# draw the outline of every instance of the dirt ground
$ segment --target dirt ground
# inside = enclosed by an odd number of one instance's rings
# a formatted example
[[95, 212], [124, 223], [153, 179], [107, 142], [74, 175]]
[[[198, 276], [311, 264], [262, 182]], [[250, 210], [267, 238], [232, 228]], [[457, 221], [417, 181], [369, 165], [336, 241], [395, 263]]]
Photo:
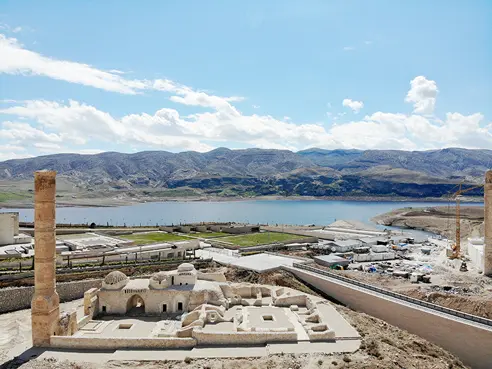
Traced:
[[357, 271], [334, 271], [347, 277], [378, 286], [419, 299], [430, 302], [449, 308], [471, 314], [487, 318], [492, 319], [492, 278], [474, 275], [458, 274], [459, 272], [447, 271], [443, 272], [436, 268], [435, 273], [433, 276], [434, 282], [430, 284], [413, 284], [408, 279], [398, 278], [392, 276], [375, 273], [369, 273]]
[[[358, 330], [362, 337], [361, 349], [351, 354], [317, 355], [294, 355], [288, 354], [246, 359], [197, 359], [181, 361], [113, 361], [102, 363], [92, 363], [60, 361], [49, 359], [34, 359], [25, 363], [13, 360], [4, 364], [0, 368], [5, 369], [109, 369], [130, 368], [153, 369], [162, 368], [185, 369], [227, 369], [231, 368], [252, 369], [308, 369], [339, 368], [370, 369], [374, 368], [387, 369], [399, 368], [414, 369], [434, 368], [438, 369], [459, 368], [467, 368], [457, 358], [443, 349], [419, 337], [365, 314], [356, 312], [342, 306], [336, 305], [337, 310]], [[316, 294], [292, 275], [284, 271], [276, 271], [262, 274], [231, 268], [224, 268], [228, 279], [233, 282], [265, 283], [290, 287]], [[30, 310], [0, 315], [3, 323], [13, 320], [23, 327], [18, 329], [13, 326], [9, 333], [10, 340], [16, 344], [26, 340], [30, 334]], [[6, 350], [13, 345], [4, 340], [1, 350]], [[69, 303], [73, 306], [81, 305], [82, 299]], [[213, 267], [208, 270], [222, 269], [219, 267]]]
[[[456, 209], [453, 203], [453, 206], [447, 206], [423, 208], [407, 208], [397, 209], [387, 213], [382, 214], [372, 218], [372, 221], [383, 225], [417, 229], [421, 229], [438, 234], [450, 239], [454, 239], [456, 232]], [[474, 237], [483, 236], [483, 232], [484, 210], [482, 206], [460, 206], [461, 230], [461, 237], [463, 241], [470, 237]]]

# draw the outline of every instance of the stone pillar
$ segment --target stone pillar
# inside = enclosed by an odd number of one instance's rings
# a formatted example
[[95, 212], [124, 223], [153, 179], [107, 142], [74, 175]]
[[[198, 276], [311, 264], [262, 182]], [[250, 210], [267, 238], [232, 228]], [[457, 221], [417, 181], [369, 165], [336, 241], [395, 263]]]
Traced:
[[56, 225], [55, 214], [56, 172], [52, 171], [35, 172], [35, 214], [34, 218], [35, 226], [35, 290], [31, 305], [32, 317], [32, 334], [33, 346], [40, 347], [50, 345], [50, 336], [57, 334], [59, 318], [59, 297], [56, 291], [56, 266], [55, 229]]
[[492, 277], [492, 170], [487, 171], [485, 176], [484, 195], [484, 225], [485, 235], [484, 258], [484, 274]]
[[19, 234], [19, 213], [17, 212], [15, 213], [11, 213], [13, 214], [14, 222], [14, 236], [20, 235]]

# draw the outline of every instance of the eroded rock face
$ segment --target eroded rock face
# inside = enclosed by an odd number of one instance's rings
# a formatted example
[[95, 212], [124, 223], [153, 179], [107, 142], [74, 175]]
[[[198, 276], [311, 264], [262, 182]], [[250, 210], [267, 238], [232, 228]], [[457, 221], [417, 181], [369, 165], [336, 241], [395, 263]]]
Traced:
[[[176, 189], [181, 188], [191, 194], [199, 194], [192, 189], [200, 189], [212, 194], [227, 187], [231, 196], [248, 194], [263, 195], [346, 196], [389, 196], [420, 197], [442, 196], [451, 191], [457, 181], [469, 178], [481, 179], [492, 160], [492, 152], [485, 150], [448, 149], [433, 151], [412, 152], [393, 150], [329, 150], [311, 149], [295, 153], [284, 150], [268, 150], [254, 149], [238, 150], [219, 149], [206, 153], [187, 152], [174, 154], [166, 152], [144, 152], [132, 154], [104, 153], [93, 155], [59, 154], [27, 159], [12, 160], [0, 163], [0, 179], [12, 180], [31, 178], [34, 171], [44, 168], [55, 170], [73, 182], [88, 189], [99, 188], [131, 189], [150, 188]], [[478, 190], [469, 194], [478, 195], [482, 194]], [[153, 191], [142, 194], [152, 196]]]

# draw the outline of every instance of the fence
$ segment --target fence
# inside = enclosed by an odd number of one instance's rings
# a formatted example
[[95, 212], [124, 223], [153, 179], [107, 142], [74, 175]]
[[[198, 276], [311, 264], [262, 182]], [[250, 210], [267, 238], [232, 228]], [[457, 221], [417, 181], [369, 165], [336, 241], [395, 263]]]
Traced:
[[293, 263], [293, 267], [319, 274], [345, 282], [353, 285], [374, 291], [395, 298], [431, 309], [451, 315], [464, 319], [489, 326], [492, 326], [492, 320], [466, 313], [444, 307], [397, 293], [378, 287], [358, 281], [328, 271], [298, 263]]

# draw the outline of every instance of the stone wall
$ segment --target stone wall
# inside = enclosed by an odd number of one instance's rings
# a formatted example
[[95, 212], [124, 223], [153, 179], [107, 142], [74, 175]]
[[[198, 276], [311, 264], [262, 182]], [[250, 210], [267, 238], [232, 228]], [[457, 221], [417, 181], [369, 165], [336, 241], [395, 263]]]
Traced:
[[229, 332], [225, 333], [221, 332], [217, 332], [211, 333], [198, 330], [194, 330], [192, 334], [193, 338], [196, 339], [197, 345], [243, 345], [263, 344], [277, 342], [297, 342], [297, 332]]
[[372, 291], [367, 291], [335, 279], [327, 279], [321, 275], [290, 267], [283, 268], [293, 273], [296, 277], [353, 309], [376, 317], [428, 340], [448, 350], [456, 355], [466, 364], [479, 369], [492, 369], [492, 357], [491, 353], [492, 329], [473, 325], [453, 318], [449, 318], [437, 312], [424, 308], [418, 308], [398, 299], [382, 295]]
[[139, 338], [119, 338], [97, 337], [80, 337], [58, 336], [51, 336], [50, 341], [51, 346], [56, 348], [99, 349], [139, 348], [146, 349], [159, 348], [161, 349], [165, 348], [170, 349], [175, 348], [180, 349], [193, 348], [197, 342], [192, 338], [147, 338], [143, 339]]
[[[29, 287], [21, 287], [0, 289], [0, 313], [4, 313], [12, 311], [30, 308], [32, 299], [34, 292], [34, 286]], [[61, 302], [69, 301], [83, 297], [85, 291], [91, 288], [101, 288], [101, 279], [92, 279], [90, 280], [86, 280], [61, 283], [57, 283], [56, 288]]]

